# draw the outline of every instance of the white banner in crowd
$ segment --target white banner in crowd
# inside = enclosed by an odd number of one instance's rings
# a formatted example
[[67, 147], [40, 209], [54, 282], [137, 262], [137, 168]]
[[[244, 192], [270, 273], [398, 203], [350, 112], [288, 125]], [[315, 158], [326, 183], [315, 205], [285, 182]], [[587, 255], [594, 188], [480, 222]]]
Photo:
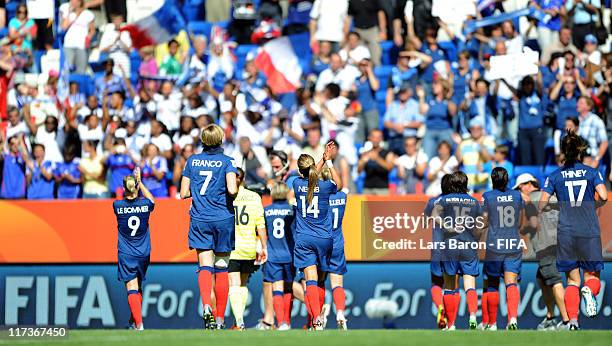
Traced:
[[476, 6], [474, 0], [433, 0], [432, 5], [432, 16], [438, 17], [443, 21], [447, 23], [461, 23], [469, 16], [476, 16]]
[[539, 63], [539, 53], [530, 49], [525, 47], [522, 53], [494, 56], [491, 57], [490, 62], [491, 68], [489, 72], [490, 79], [509, 79], [515, 77], [521, 77], [529, 75], [534, 75], [538, 73]]

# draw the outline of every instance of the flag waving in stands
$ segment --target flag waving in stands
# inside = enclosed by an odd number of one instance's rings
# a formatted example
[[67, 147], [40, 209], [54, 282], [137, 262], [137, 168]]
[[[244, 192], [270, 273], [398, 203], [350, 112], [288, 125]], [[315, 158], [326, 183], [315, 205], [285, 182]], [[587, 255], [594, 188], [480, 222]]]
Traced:
[[145, 46], [154, 45], [170, 41], [175, 36], [186, 27], [185, 20], [173, 1], [165, 1], [163, 5], [156, 11], [149, 16], [141, 19], [131, 24], [125, 26], [120, 30], [129, 32], [133, 43], [134, 48], [139, 49]]

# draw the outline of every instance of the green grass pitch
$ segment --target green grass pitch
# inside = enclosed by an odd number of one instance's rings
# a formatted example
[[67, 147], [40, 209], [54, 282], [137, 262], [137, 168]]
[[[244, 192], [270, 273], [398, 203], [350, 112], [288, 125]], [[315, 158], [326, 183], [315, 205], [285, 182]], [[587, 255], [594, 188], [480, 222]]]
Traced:
[[446, 332], [430, 330], [357, 330], [343, 331], [329, 330], [321, 332], [308, 332], [300, 330], [281, 332], [276, 331], [272, 332], [250, 330], [245, 332], [233, 331], [173, 330], [146, 330], [142, 332], [123, 330], [78, 330], [69, 332], [69, 338], [52, 340], [14, 340], [0, 339], [0, 344], [20, 345], [25, 344], [50, 345], [132, 345], [187, 346], [191, 345], [224, 346], [265, 346], [288, 345], [321, 346], [327, 345], [340, 346], [379, 345], [383, 346], [394, 345], [433, 345], [437, 346], [476, 345], [498, 346], [509, 345], [531, 346], [542, 345], [568, 346], [609, 345], [612, 338], [612, 331], [543, 332], [531, 331], [495, 332], [467, 331]]

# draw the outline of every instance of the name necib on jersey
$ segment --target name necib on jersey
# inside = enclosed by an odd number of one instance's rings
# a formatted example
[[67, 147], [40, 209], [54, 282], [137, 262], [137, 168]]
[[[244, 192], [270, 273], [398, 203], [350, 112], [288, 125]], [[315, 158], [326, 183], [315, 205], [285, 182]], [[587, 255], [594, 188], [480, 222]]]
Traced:
[[193, 159], [191, 165], [194, 167], [200, 167], [217, 168], [222, 167], [223, 163], [222, 161], [216, 160], [211, 160]]
[[[308, 193], [308, 186], [298, 186], [298, 191], [302, 193]], [[314, 193], [319, 193], [320, 191], [319, 187], [318, 186], [314, 188]]]
[[124, 207], [116, 207], [116, 213], [119, 214], [125, 214], [144, 213], [148, 213], [149, 211], [149, 206], [145, 205], [144, 206]]

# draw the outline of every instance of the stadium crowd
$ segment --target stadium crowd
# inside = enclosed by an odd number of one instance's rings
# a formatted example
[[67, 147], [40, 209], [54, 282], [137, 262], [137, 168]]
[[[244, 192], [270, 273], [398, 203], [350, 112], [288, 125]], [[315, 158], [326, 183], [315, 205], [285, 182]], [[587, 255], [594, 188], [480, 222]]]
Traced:
[[[155, 197], [175, 197], [183, 167], [190, 154], [200, 151], [199, 130], [210, 123], [218, 123], [225, 131], [224, 150], [246, 170], [246, 186], [264, 189], [278, 164], [294, 170], [297, 158], [303, 151], [320, 160], [326, 142], [334, 139], [339, 149], [334, 161], [345, 186], [354, 191], [378, 195], [422, 193], [439, 195], [442, 175], [458, 170], [466, 172], [472, 192], [484, 192], [492, 168], [502, 166], [514, 177], [529, 171], [540, 178], [559, 160], [559, 144], [566, 128], [573, 128], [589, 143], [589, 164], [609, 174], [610, 160], [608, 140], [612, 125], [608, 118], [612, 113], [612, 56], [609, 52], [609, 0], [537, 0], [475, 1], [475, 16], [454, 24], [432, 16], [432, 0], [287, 0], [191, 0], [177, 1], [189, 25], [171, 42], [135, 50], [129, 34], [120, 27], [149, 15], [161, 1], [117, 0], [27, 1], [0, 1], [0, 26], [4, 26], [0, 49], [0, 135], [2, 180], [0, 199], [46, 199], [105, 198], [121, 194], [122, 178], [140, 166], [143, 182]], [[258, 46], [279, 36], [310, 32], [311, 65], [303, 71], [302, 85], [295, 93], [275, 95], [255, 62]], [[491, 74], [491, 57], [520, 53], [527, 47], [540, 53], [538, 74], [499, 80]], [[464, 30], [468, 19], [481, 22], [530, 6], [547, 15], [543, 18], [520, 16], [470, 32]], [[69, 67], [68, 83], [64, 83], [66, 71], [48, 66], [59, 54]]]

